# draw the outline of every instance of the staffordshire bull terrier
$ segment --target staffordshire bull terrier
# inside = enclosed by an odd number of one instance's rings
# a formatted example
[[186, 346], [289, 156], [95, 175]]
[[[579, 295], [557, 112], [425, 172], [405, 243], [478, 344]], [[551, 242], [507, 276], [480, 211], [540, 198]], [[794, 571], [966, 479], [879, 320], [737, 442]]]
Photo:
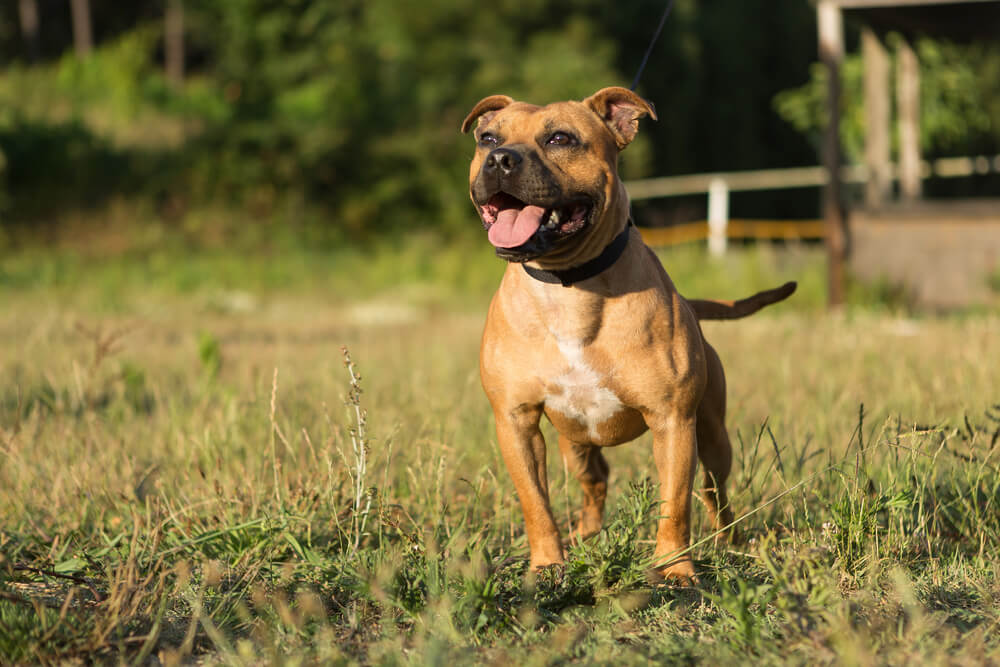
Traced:
[[479, 101], [463, 122], [463, 133], [475, 126], [476, 147], [470, 170], [470, 195], [497, 255], [509, 263], [489, 309], [480, 351], [481, 379], [494, 413], [499, 446], [523, 509], [532, 570], [564, 562], [563, 543], [550, 507], [546, 463], [546, 445], [539, 427], [543, 413], [555, 427], [562, 456], [583, 487], [583, 507], [573, 539], [581, 539], [600, 531], [610, 470], [601, 449], [629, 442], [649, 429], [653, 436], [653, 457], [660, 484], [661, 506], [654, 555], [657, 575], [689, 583], [696, 577], [689, 548], [691, 504], [697, 459], [705, 468], [701, 493], [716, 528], [722, 530], [734, 521], [725, 488], [733, 457], [725, 423], [725, 380], [721, 361], [702, 333], [699, 320], [743, 317], [792, 294], [794, 282], [736, 302], [687, 300], [679, 294], [658, 259], [631, 223], [629, 199], [617, 171], [618, 154], [634, 139], [642, 116], [656, 117], [652, 105], [627, 89], [611, 86], [583, 100], [535, 106], [498, 94]]

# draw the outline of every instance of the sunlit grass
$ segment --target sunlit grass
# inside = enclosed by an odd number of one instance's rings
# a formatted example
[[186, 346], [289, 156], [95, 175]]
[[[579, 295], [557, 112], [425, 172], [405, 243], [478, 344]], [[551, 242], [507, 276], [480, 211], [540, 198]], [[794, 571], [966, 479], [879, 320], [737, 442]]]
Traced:
[[[202, 655], [210, 662], [331, 661], [385, 663], [559, 662], [734, 661], [928, 663], [997, 661], [1000, 477], [997, 473], [1000, 367], [990, 362], [1000, 335], [1000, 317], [912, 318], [857, 306], [837, 316], [823, 313], [816, 251], [747, 251], [711, 263], [694, 247], [663, 253], [664, 262], [685, 293], [734, 297], [793, 278], [803, 285], [791, 301], [745, 321], [704, 325], [726, 366], [729, 383], [729, 425], [738, 457], [730, 485], [744, 540], [731, 546], [702, 543], [694, 552], [702, 584], [696, 589], [650, 588], [643, 575], [651, 549], [656, 510], [649, 437], [607, 453], [612, 470], [606, 531], [572, 550], [566, 568], [525, 580], [527, 546], [513, 489], [496, 449], [489, 407], [478, 384], [477, 357], [485, 306], [501, 268], [486, 248], [429, 238], [374, 251], [179, 254], [168, 248], [162, 266], [127, 252], [98, 261], [69, 252], [4, 257], [0, 321], [0, 455], [0, 663], [68, 659], [184, 661]], [[553, 508], [565, 532], [581, 496], [552, 448], [549, 462]], [[363, 410], [367, 459], [361, 480], [351, 433], [357, 434]], [[340, 346], [348, 345], [362, 393], [353, 395]], [[43, 280], [28, 269], [45, 258], [59, 268]], [[695, 507], [695, 538], [710, 534], [706, 516]]]

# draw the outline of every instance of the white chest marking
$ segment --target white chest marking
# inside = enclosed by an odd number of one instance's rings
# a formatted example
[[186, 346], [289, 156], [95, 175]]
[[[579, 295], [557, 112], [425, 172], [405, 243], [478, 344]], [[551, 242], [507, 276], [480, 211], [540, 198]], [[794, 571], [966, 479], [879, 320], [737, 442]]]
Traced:
[[568, 366], [566, 371], [549, 382], [549, 388], [545, 400], [546, 405], [565, 416], [575, 420], [588, 429], [589, 436], [596, 441], [598, 437], [597, 426], [616, 415], [624, 407], [616, 394], [608, 388], [600, 386], [601, 376], [584, 361], [582, 346], [574, 342], [558, 341], [558, 347]]

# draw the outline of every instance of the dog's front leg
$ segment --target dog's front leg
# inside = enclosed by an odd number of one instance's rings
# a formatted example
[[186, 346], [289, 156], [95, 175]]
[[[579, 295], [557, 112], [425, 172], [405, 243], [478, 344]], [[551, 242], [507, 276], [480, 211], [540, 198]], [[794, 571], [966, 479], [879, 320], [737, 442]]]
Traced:
[[691, 500], [697, 456], [696, 421], [694, 413], [687, 415], [670, 415], [647, 421], [653, 434], [654, 458], [660, 482], [660, 493], [661, 501], [654, 559], [656, 572], [665, 578], [687, 583], [695, 581], [695, 573], [691, 556], [687, 550], [690, 545]]
[[541, 406], [520, 406], [513, 409], [494, 409], [500, 450], [518, 495], [524, 516], [530, 551], [530, 565], [533, 570], [552, 564], [565, 562], [559, 533], [549, 503], [546, 463], [546, 445], [538, 425], [542, 412]]

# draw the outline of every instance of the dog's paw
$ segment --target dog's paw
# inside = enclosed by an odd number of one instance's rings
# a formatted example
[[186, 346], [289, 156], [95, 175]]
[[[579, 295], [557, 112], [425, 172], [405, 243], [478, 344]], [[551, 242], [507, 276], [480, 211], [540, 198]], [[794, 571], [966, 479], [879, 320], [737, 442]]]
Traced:
[[665, 583], [684, 587], [697, 586], [699, 582], [693, 563], [690, 559], [682, 559], [669, 563], [668, 565], [655, 568], [649, 571], [648, 578], [650, 583], [657, 584]]

